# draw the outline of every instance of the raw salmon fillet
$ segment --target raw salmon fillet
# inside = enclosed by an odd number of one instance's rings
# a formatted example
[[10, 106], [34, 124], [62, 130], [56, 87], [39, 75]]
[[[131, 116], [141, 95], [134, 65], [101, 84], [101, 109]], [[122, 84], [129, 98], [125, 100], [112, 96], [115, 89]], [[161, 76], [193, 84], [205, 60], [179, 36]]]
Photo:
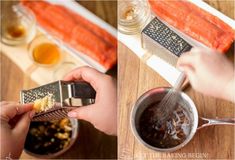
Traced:
[[107, 69], [109, 69], [116, 64], [117, 60], [117, 39], [100, 27], [91, 22], [83, 17], [73, 12], [62, 6], [58, 5], [51, 4], [47, 2], [43, 1], [32, 1], [22, 0], [21, 3], [28, 8], [33, 11], [36, 17], [38, 24], [42, 27], [48, 32], [68, 44], [72, 47], [85, 54], [96, 61], [102, 65]]
[[221, 53], [225, 53], [229, 49], [235, 38], [235, 31], [228, 25], [217, 17], [213, 15], [191, 3], [187, 1], [176, 0], [172, 1], [164, 0], [149, 0], [149, 4], [156, 15], [168, 23], [191, 37], [196, 40], [199, 41], [209, 47], [215, 49]]

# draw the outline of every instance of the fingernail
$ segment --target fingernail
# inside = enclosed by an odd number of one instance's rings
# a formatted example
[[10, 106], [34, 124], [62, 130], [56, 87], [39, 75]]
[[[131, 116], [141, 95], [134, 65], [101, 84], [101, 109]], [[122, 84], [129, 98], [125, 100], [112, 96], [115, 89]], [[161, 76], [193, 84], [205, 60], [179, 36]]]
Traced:
[[77, 113], [75, 112], [69, 112], [68, 115], [69, 117], [73, 118], [77, 117]]
[[30, 110], [29, 116], [31, 120], [35, 114], [35, 111], [33, 110], [31, 112]]

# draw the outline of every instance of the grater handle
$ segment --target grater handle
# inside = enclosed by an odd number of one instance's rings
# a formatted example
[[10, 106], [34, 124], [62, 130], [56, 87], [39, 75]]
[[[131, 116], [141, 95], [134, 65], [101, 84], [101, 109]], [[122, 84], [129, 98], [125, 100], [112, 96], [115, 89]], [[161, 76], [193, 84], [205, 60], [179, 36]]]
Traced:
[[96, 91], [94, 89], [90, 84], [86, 82], [81, 82], [81, 81], [79, 82], [75, 82], [71, 84], [72, 92], [72, 97], [77, 98], [86, 98], [95, 99], [96, 95]]

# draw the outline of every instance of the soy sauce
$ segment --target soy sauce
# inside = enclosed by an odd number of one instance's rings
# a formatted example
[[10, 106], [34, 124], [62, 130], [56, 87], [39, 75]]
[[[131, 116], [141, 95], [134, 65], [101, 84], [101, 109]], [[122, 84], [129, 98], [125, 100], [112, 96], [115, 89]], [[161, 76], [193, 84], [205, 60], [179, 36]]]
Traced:
[[191, 129], [191, 120], [189, 116], [189, 113], [181, 106], [177, 104], [177, 106], [173, 113], [164, 124], [159, 124], [157, 120], [157, 118], [154, 118], [157, 108], [157, 106], [159, 102], [150, 105], [145, 109], [140, 118], [139, 123], [139, 132], [142, 139], [147, 143], [155, 147], [162, 148], [171, 148], [176, 146], [180, 144], [185, 141], [185, 140], [190, 133]]

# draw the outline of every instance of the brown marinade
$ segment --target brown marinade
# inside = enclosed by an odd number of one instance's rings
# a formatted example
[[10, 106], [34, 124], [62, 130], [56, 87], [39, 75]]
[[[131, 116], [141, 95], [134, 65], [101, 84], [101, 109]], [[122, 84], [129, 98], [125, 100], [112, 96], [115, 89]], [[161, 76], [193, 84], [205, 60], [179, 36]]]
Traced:
[[184, 142], [188, 135], [190, 134], [191, 128], [189, 115], [184, 108], [179, 105], [178, 105], [173, 113], [169, 119], [164, 124], [160, 124], [155, 120], [154, 116], [156, 112], [157, 108], [158, 102], [150, 105], [145, 109], [140, 118], [139, 123], [139, 132], [142, 139], [147, 143], [155, 147], [162, 148], [171, 148], [176, 146]]

